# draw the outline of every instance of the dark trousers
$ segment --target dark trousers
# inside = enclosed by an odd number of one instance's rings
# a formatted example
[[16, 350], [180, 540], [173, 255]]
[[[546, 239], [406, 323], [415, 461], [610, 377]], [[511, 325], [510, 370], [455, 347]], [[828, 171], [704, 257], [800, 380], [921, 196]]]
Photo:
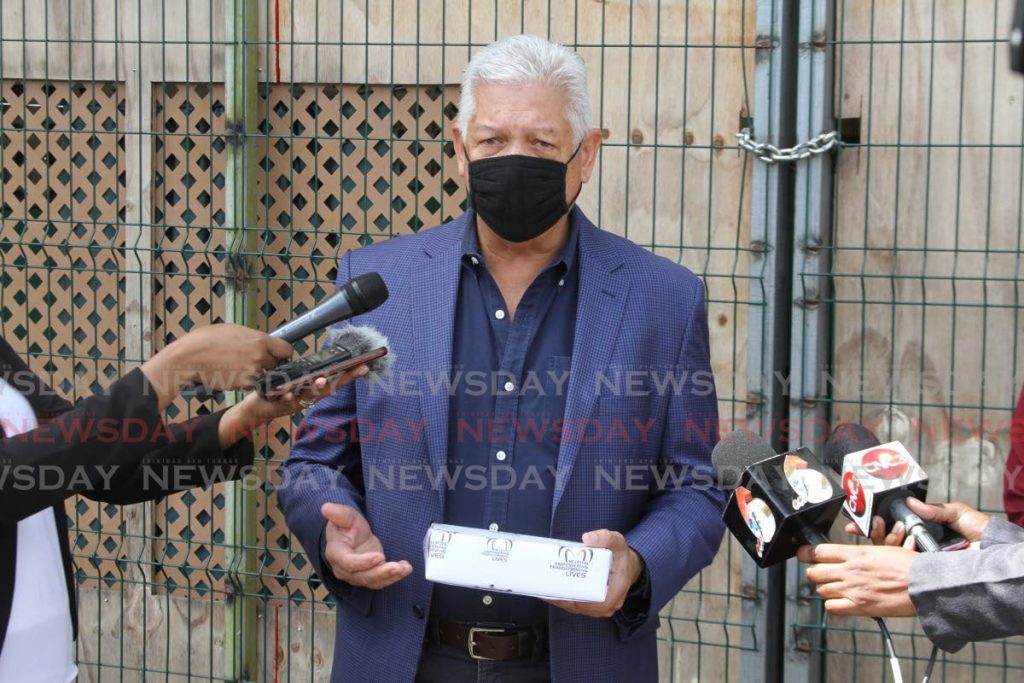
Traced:
[[549, 656], [546, 652], [542, 659], [523, 659], [500, 661], [477, 660], [470, 657], [468, 653], [443, 644], [429, 643], [424, 648], [419, 664], [416, 679], [417, 683], [547, 683], [551, 681]]

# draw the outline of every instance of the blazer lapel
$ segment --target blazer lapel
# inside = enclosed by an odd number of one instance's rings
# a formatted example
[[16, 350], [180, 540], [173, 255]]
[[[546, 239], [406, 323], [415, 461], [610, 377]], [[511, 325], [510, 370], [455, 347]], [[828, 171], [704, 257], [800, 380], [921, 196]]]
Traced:
[[[468, 213], [463, 215], [444, 228], [439, 228], [436, 238], [425, 243], [423, 257], [417, 264], [409, 264], [416, 270], [412, 276], [411, 305], [410, 317], [417, 358], [416, 368], [421, 374], [420, 397], [430, 465], [435, 475], [448, 465], [446, 444], [448, 433], [449, 403], [448, 387], [452, 358], [452, 344], [454, 328], [454, 314], [460, 270], [460, 244]], [[438, 485], [438, 493], [443, 510], [445, 494], [444, 486]]]
[[579, 253], [580, 283], [573, 351], [564, 418], [570, 437], [561, 442], [558, 456], [556, 482], [552, 510], [554, 516], [580, 450], [580, 441], [576, 433], [584, 420], [593, 417], [597, 399], [595, 380], [608, 366], [614, 346], [614, 340], [618, 335], [629, 288], [629, 279], [622, 267], [622, 261], [609, 239], [577, 210], [577, 218], [581, 220]]

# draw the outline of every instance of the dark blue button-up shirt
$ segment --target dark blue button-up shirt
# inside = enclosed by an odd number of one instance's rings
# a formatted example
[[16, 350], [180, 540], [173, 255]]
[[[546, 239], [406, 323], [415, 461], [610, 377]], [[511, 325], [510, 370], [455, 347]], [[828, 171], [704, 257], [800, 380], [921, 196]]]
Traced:
[[[558, 450], [558, 426], [564, 414], [578, 298], [578, 226], [571, 213], [569, 239], [559, 256], [536, 277], [524, 294], [512, 319], [497, 285], [480, 254], [474, 220], [466, 222], [453, 340], [453, 363], [449, 418], [448, 465], [451, 484], [446, 496], [445, 523], [549, 537]], [[547, 624], [547, 605], [539, 599], [473, 590], [437, 584], [434, 590], [432, 618], [448, 621], [504, 623], [522, 626]]]

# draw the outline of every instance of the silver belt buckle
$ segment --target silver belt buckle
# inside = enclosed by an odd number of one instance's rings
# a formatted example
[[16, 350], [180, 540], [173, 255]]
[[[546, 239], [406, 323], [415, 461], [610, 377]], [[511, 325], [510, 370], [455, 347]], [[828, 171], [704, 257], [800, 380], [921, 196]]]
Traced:
[[497, 661], [491, 658], [475, 654], [475, 647], [474, 636], [479, 633], [505, 633], [507, 629], [497, 628], [475, 627], [471, 627], [467, 639], [467, 650], [471, 658], [476, 660], [491, 661]]

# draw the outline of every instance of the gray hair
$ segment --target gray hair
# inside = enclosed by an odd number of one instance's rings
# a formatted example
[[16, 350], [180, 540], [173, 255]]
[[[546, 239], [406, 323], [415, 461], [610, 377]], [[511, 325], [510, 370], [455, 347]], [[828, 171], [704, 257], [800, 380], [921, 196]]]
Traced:
[[458, 123], [464, 135], [475, 110], [475, 90], [479, 84], [519, 86], [538, 84], [546, 85], [562, 92], [567, 96], [566, 115], [573, 132], [574, 144], [579, 144], [594, 126], [585, 65], [582, 58], [575, 52], [561, 45], [533, 35], [514, 35], [495, 42], [483, 48], [474, 55], [465, 68], [462, 79]]

